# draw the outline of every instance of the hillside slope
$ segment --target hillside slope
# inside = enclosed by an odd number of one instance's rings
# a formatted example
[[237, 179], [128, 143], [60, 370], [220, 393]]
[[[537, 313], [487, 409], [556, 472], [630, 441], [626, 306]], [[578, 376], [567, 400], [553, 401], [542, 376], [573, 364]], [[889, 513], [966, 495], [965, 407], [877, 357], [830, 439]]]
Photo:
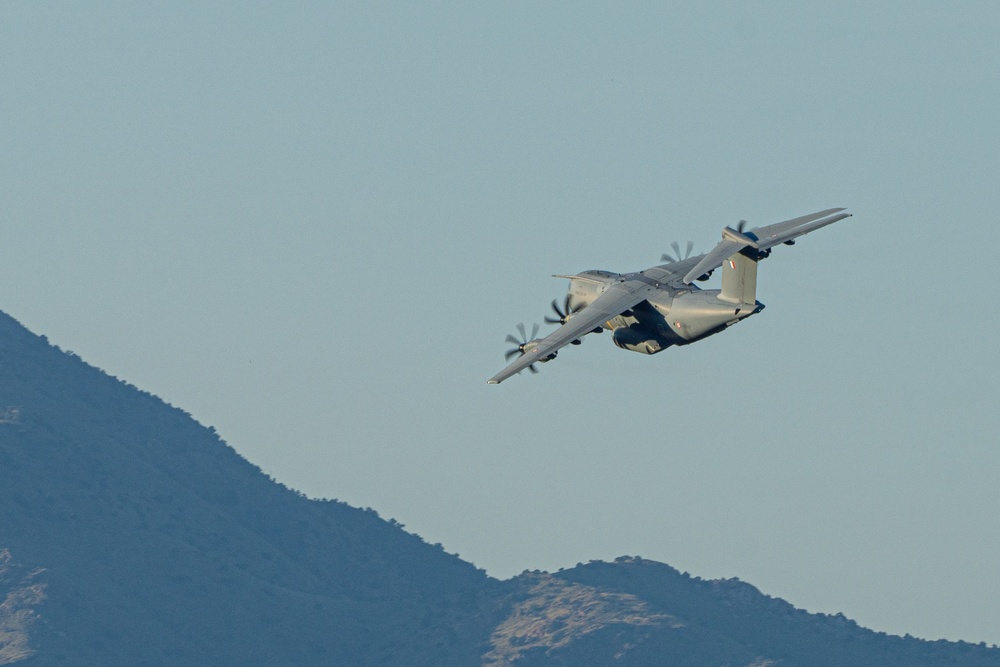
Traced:
[[886, 636], [863, 629], [843, 617], [808, 614], [738, 581], [702, 581], [659, 563], [633, 558], [585, 565], [555, 574], [528, 572], [503, 583], [377, 515], [336, 501], [311, 500], [273, 481], [190, 416], [56, 348], [0, 312], [0, 665], [308, 665], [476, 667], [534, 667], [773, 666], [1000, 667], [1000, 648]]
[[0, 314], [0, 441], [0, 545], [23, 570], [39, 570], [45, 597], [29, 636], [38, 661], [102, 664], [111, 656], [117, 664], [315, 664], [318, 658], [343, 664], [472, 664], [489, 632], [494, 584], [482, 571], [367, 512], [337, 502], [311, 500], [276, 483], [182, 411], [94, 369]]
[[[981, 667], [1000, 665], [1000, 649], [962, 642], [926, 641], [910, 637], [897, 637], [864, 629], [842, 615], [810, 614], [782, 600], [765, 595], [749, 584], [736, 580], [704, 580], [684, 574], [664, 564], [639, 558], [621, 557], [614, 563], [593, 562], [559, 573], [555, 577], [567, 582], [621, 595], [634, 595], [646, 604], [651, 613], [670, 613], [674, 621], [669, 627], [661, 625], [657, 632], [650, 632], [643, 643], [635, 648], [622, 664], [638, 667], [651, 667], [664, 664], [664, 655], [673, 656], [669, 664], [771, 664], [786, 667], [903, 667], [950, 665]], [[707, 656], [726, 643], [734, 648], [715, 662], [689, 662], [692, 648], [697, 656]], [[562, 664], [580, 664], [574, 659]], [[732, 656], [739, 656], [739, 662], [732, 662]]]

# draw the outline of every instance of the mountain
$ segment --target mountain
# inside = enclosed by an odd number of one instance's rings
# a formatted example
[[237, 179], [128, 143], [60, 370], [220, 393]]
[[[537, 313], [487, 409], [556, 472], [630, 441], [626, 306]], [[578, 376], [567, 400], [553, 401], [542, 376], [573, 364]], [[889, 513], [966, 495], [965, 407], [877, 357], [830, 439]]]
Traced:
[[[320, 658], [340, 664], [471, 664], [489, 635], [496, 582], [477, 569], [368, 512], [338, 502], [310, 500], [272, 480], [184, 412], [88, 366], [76, 356], [58, 350], [5, 316], [0, 317], [0, 408], [5, 415], [0, 431], [0, 546], [43, 592], [18, 604], [22, 626], [27, 610], [34, 610], [28, 642], [38, 661], [71, 664], [317, 664]], [[390, 656], [403, 653], [421, 658], [419, 662]]]
[[1000, 666], [1000, 648], [893, 637], [865, 630], [843, 617], [808, 614], [738, 581], [704, 581], [639, 557], [584, 565], [558, 573], [530, 572], [502, 582], [374, 513], [335, 501], [310, 499], [272, 480], [188, 414], [61, 351], [0, 312], [0, 665], [329, 665], [529, 667], [547, 665], [753, 665], [937, 665]]

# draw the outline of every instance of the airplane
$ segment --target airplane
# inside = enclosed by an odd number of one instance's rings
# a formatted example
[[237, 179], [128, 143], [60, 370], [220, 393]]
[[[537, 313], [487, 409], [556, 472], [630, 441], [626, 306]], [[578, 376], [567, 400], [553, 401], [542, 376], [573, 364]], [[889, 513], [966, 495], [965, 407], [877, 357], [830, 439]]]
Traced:
[[[573, 275], [554, 275], [571, 281], [562, 309], [554, 299], [551, 305], [557, 317], [545, 317], [547, 323], [561, 325], [542, 339], [536, 338], [539, 326], [535, 324], [529, 338], [523, 324], [518, 325], [519, 338], [509, 334], [505, 341], [516, 346], [505, 353], [509, 365], [487, 381], [495, 385], [526, 369], [537, 373], [536, 365], [553, 360], [560, 349], [569, 344], [579, 345], [586, 334], [611, 331], [614, 344], [621, 349], [652, 355], [674, 346], [686, 345], [723, 331], [740, 321], [763, 310], [765, 305], [756, 299], [757, 264], [779, 244], [793, 245], [798, 237], [851, 216], [844, 208], [832, 208], [789, 220], [744, 231], [745, 221], [740, 221], [736, 229], [726, 226], [722, 231], [722, 241], [706, 254], [690, 256], [694, 243], [688, 242], [686, 255], [682, 257], [677, 242], [672, 243], [675, 255], [664, 254], [661, 258], [665, 263], [634, 273], [621, 274], [600, 270], [589, 270]], [[693, 282], [706, 280], [722, 266], [722, 289], [700, 289]]]

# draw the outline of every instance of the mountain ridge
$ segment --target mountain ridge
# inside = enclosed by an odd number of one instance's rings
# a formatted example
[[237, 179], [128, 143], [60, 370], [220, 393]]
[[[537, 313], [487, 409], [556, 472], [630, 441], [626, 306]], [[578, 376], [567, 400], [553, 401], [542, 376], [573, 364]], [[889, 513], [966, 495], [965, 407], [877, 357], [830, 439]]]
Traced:
[[613, 563], [593, 562], [556, 573], [528, 572], [503, 582], [376, 514], [338, 501], [311, 499], [273, 480], [187, 413], [64, 352], [0, 312], [0, 665], [131, 664], [408, 665], [510, 667], [561, 665], [769, 665], [1000, 665], [1000, 649], [957, 642], [929, 642], [868, 631], [841, 616], [812, 615], [737, 580], [704, 581], [654, 561], [624, 556]]

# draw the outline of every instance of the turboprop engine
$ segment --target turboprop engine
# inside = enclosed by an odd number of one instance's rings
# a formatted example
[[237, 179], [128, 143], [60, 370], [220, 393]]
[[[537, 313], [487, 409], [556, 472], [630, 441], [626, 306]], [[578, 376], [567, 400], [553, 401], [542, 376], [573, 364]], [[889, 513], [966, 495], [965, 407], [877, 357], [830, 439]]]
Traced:
[[[540, 341], [536, 338], [539, 328], [538, 323], [534, 324], [530, 339], [528, 336], [523, 323], [519, 323], [517, 327], [520, 337], [518, 338], [511, 334], [506, 337], [507, 342], [516, 346], [505, 352], [505, 359], [509, 360], [516, 356], [522, 356], [530, 352], [536, 348]], [[539, 363], [545, 363], [557, 357], [557, 352], [554, 352], [538, 360]], [[538, 372], [534, 365], [533, 363], [527, 367], [533, 374]]]

